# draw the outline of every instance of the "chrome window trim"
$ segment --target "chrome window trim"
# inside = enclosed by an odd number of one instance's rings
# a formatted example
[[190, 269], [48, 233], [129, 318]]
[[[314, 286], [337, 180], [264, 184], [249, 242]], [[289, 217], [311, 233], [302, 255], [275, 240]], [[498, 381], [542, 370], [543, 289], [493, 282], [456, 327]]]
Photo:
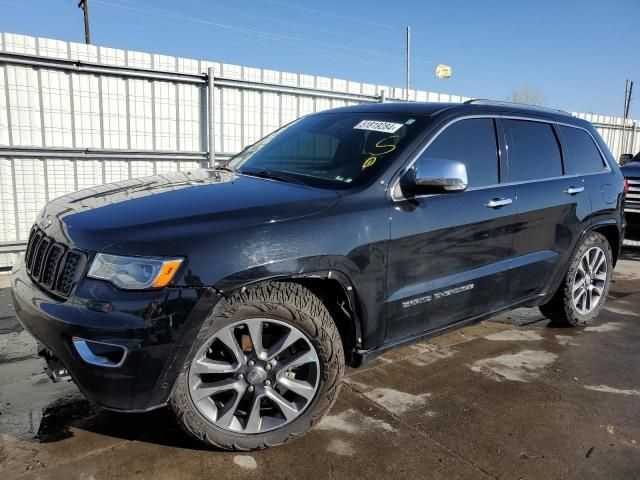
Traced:
[[[399, 202], [409, 200], [401, 195], [396, 195], [396, 190], [399, 190], [399, 185], [401, 177], [410, 169], [417, 160], [426, 150], [448, 127], [461, 120], [488, 118], [496, 120], [499, 119], [532, 121], [544, 123], [551, 125], [561, 125], [582, 130], [588, 133], [601, 155], [606, 166], [601, 172], [595, 172], [584, 174], [580, 174], [564, 175], [523, 181], [507, 182], [466, 189], [465, 192], [495, 188], [505, 186], [512, 186], [561, 179], [567, 179], [594, 175], [598, 175], [611, 172], [611, 168], [607, 159], [599, 145], [589, 130], [581, 126], [574, 125], [564, 122], [538, 118], [532, 118], [523, 116], [494, 114], [471, 114], [452, 119], [441, 127], [433, 136], [414, 156], [408, 163], [406, 167], [400, 169], [400, 173], [395, 173], [396, 177], [389, 191], [392, 202]], [[417, 195], [411, 198], [420, 198], [429, 197], [435, 195], [442, 195], [442, 193], [430, 194]], [[498, 133], [496, 131], [496, 139], [499, 143]], [[501, 153], [499, 148], [498, 156], [500, 157]], [[563, 152], [560, 144], [561, 155]]]

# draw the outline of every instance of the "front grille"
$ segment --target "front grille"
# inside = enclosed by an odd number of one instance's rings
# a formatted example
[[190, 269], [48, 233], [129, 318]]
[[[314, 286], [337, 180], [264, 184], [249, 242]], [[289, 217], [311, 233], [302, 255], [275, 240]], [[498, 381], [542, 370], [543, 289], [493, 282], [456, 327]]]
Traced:
[[640, 178], [634, 178], [628, 177], [627, 180], [629, 185], [628, 192], [625, 199], [625, 211], [633, 213], [640, 213]]
[[66, 246], [53, 240], [36, 227], [34, 227], [29, 237], [25, 258], [26, 270], [31, 279], [42, 288], [60, 297], [67, 298], [70, 294], [77, 281], [86, 258], [84, 254], [76, 250], [71, 250]]

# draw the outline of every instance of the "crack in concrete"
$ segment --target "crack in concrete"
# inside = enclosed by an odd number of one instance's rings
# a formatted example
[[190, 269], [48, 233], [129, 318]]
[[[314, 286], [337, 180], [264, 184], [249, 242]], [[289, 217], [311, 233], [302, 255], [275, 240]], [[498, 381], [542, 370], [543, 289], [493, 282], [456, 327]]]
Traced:
[[[467, 458], [460, 453], [455, 451], [446, 445], [431, 437], [428, 433], [417, 428], [392, 412], [383, 407], [368, 397], [362, 392], [358, 390], [352, 385], [345, 382], [343, 388], [348, 388], [355, 394], [359, 396], [372, 405], [388, 414], [397, 421], [434, 443], [457, 458], [467, 463], [480, 472], [490, 477], [495, 480], [499, 480], [499, 477], [496, 476], [487, 471], [481, 466], [477, 464], [472, 460]], [[442, 467], [446, 469], [450, 467]]]

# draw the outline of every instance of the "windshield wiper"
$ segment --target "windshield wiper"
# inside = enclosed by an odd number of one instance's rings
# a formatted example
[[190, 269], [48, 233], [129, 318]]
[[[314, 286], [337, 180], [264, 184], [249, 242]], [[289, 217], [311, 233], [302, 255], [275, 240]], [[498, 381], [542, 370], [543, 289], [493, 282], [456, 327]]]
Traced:
[[214, 167], [213, 168], [214, 172], [216, 170], [228, 171], [227, 172], [235, 173], [236, 171], [235, 169], [229, 166], [227, 165], [229, 164], [225, 164], [221, 165], [218, 165]]
[[284, 174], [281, 172], [273, 172], [264, 168], [259, 170], [240, 170], [239, 172], [242, 174], [255, 177], [271, 179], [288, 183], [298, 184], [301, 185], [305, 185], [305, 183], [296, 178], [289, 175]]

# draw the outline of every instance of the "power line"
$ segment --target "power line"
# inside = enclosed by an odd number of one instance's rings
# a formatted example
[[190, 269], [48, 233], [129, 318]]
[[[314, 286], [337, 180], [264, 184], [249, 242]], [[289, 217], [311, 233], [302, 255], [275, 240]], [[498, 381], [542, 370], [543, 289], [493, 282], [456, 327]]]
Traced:
[[[210, 21], [205, 19], [190, 17], [185, 15], [139, 3], [129, 0], [115, 0], [117, 1], [135, 6], [139, 8], [143, 8], [161, 15], [216, 27], [244, 33], [251, 35], [262, 36], [277, 39], [289, 40], [298, 43], [303, 43], [344, 50], [360, 54], [366, 54], [389, 58], [403, 61], [405, 57], [401, 55], [397, 55], [371, 50], [352, 47], [325, 42], [308, 40], [304, 38], [295, 36], [272, 33], [245, 27]], [[412, 58], [416, 62], [431, 64], [433, 62], [422, 59]], [[99, 1], [105, 5], [116, 5], [103, 1]]]
[[287, 3], [276, 0], [262, 0], [262, 1], [273, 4], [287, 7], [309, 12], [343, 19], [348, 20], [351, 22], [355, 22], [368, 25], [391, 30], [402, 31], [402, 28], [385, 24], [373, 22], [366, 21], [361, 19], [342, 15], [331, 12], [324, 11]]
[[[258, 15], [249, 14], [244, 11], [227, 7], [218, 6], [214, 7], [205, 3], [193, 0], [184, 0], [182, 1], [211, 11], [218, 12], [224, 10], [238, 14], [248, 18], [282, 24], [327, 34], [335, 36], [339, 36], [349, 38], [353, 38], [353, 35], [346, 33], [301, 23], [289, 21], [278, 18], [269, 17]], [[382, 41], [378, 39], [358, 37], [370, 43], [375, 43], [395, 48], [397, 44], [386, 41]]]
[[[127, 0], [120, 0], [118, 1], [146, 9], [157, 13], [174, 18], [179, 18], [184, 20], [216, 27], [245, 33], [300, 42], [344, 50], [356, 53], [360, 53], [402, 60], [405, 57], [371, 50], [357, 48], [317, 41], [312, 41], [299, 37], [273, 33], [211, 21], [203, 19], [195, 18], [169, 11]], [[114, 5], [104, 1], [98, 2], [107, 5]]]
[[[274, 42], [279, 46], [283, 43], [292, 48], [299, 50], [311, 50], [315, 52], [320, 56], [334, 60], [343, 60], [383, 69], [395, 70], [395, 68], [389, 65], [376, 63], [365, 61], [359, 58], [340, 56], [328, 53], [326, 50], [306, 45], [300, 45], [299, 42], [294, 42], [277, 38], [266, 37], [254, 34], [265, 41], [261, 42], [251, 39], [252, 44], [258, 44], [273, 47]], [[108, 8], [114, 8], [127, 11], [129, 15], [146, 20], [151, 20], [176, 27], [175, 22], [158, 18], [150, 17], [151, 12], [122, 5], [117, 5], [98, 0], [94, 0], [95, 3]], [[184, 31], [189, 34], [193, 31], [198, 31], [214, 38], [225, 37], [242, 40], [244, 44], [248, 38], [231, 34], [224, 34], [201, 28], [190, 26]], [[183, 18], [175, 17], [179, 20], [184, 20]]]

